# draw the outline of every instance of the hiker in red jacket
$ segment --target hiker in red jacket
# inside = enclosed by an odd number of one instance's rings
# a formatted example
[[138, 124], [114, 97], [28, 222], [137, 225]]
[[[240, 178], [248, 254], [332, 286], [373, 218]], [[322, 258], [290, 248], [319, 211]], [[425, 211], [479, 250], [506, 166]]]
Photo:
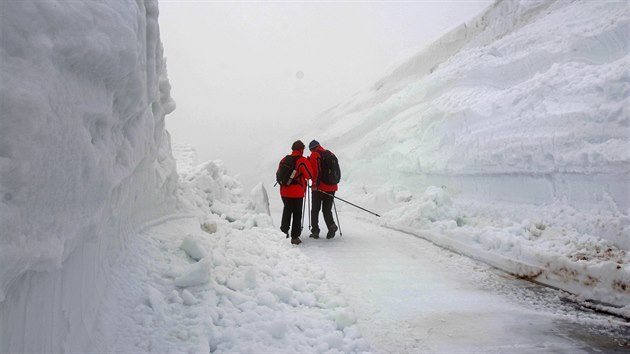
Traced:
[[[277, 179], [280, 184], [280, 192], [284, 206], [282, 216], [281, 225], [280, 230], [289, 237], [289, 231], [290, 229], [291, 243], [297, 245], [301, 243], [300, 237], [302, 229], [301, 221], [302, 217], [303, 199], [305, 195], [307, 186], [307, 179], [311, 179], [310, 165], [307, 159], [302, 155], [305, 147], [304, 143], [298, 140], [291, 145], [292, 153], [281, 160], [276, 175]], [[288, 181], [280, 181], [283, 167], [287, 162], [291, 167], [288, 174], [295, 171], [294, 176], [288, 178]], [[292, 225], [291, 218], [293, 219]]]
[[311, 165], [312, 175], [312, 200], [311, 221], [312, 225], [310, 237], [318, 240], [320, 231], [318, 220], [318, 215], [321, 208], [328, 231], [327, 234], [327, 239], [333, 238], [338, 228], [333, 219], [332, 210], [334, 199], [334, 195], [338, 188], [337, 183], [333, 184], [328, 184], [321, 181], [322, 170], [321, 167], [322, 154], [326, 153], [325, 149], [321, 147], [318, 141], [312, 140], [309, 144], [309, 149], [311, 153], [308, 159]]

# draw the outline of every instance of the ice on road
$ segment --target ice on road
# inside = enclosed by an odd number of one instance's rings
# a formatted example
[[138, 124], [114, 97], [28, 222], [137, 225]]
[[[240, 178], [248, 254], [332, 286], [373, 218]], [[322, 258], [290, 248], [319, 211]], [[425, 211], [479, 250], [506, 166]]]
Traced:
[[627, 325], [613, 317], [585, 311], [561, 300], [557, 291], [520, 280], [471, 259], [440, 248], [429, 242], [414, 236], [381, 227], [367, 216], [344, 213], [340, 216], [343, 235], [330, 240], [323, 238], [317, 240], [308, 238], [308, 225], [305, 225], [300, 247], [327, 275], [340, 288], [357, 314], [359, 327], [376, 352], [458, 352], [553, 351], [579, 353], [600, 349], [617, 350], [623, 347], [623, 338], [630, 335]]

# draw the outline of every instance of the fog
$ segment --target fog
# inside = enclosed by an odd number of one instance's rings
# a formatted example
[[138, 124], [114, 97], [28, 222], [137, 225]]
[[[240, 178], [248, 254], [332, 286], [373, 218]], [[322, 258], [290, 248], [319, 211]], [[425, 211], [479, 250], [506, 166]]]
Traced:
[[[276, 171], [260, 171], [257, 162], [263, 154], [276, 153], [264, 147], [271, 141], [286, 141], [287, 150], [277, 151], [278, 159], [287, 152], [300, 127], [321, 112], [345, 100], [354, 93], [371, 84], [445, 32], [479, 13], [493, 1], [359, 2], [241, 3], [194, 1], [161, 1], [159, 19], [173, 96], [177, 103], [177, 109], [167, 117], [167, 126], [173, 142], [191, 145], [198, 151], [200, 161], [222, 159], [230, 174], [238, 175], [246, 188], [250, 188], [262, 176], [273, 176]], [[316, 137], [303, 136], [305, 143]]]

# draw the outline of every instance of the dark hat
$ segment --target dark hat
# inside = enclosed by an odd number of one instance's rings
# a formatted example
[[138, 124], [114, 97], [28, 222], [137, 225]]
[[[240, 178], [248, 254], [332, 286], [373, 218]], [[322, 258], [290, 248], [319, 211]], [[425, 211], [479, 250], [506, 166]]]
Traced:
[[315, 140], [312, 140], [309, 144], [309, 150], [312, 150], [318, 146], [320, 146], [319, 142]]

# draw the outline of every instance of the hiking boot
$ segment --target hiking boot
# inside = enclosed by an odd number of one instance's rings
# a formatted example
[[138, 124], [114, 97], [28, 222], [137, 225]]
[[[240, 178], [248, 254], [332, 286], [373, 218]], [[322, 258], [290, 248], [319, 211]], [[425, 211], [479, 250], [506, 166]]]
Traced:
[[331, 239], [335, 237], [335, 234], [338, 229], [337, 225], [333, 224], [329, 227], [327, 235], [327, 239]]
[[298, 245], [302, 242], [301, 241], [299, 238], [292, 238], [291, 240], [291, 244]]
[[311, 238], [315, 239], [319, 239], [319, 232], [313, 232], [308, 236]]

